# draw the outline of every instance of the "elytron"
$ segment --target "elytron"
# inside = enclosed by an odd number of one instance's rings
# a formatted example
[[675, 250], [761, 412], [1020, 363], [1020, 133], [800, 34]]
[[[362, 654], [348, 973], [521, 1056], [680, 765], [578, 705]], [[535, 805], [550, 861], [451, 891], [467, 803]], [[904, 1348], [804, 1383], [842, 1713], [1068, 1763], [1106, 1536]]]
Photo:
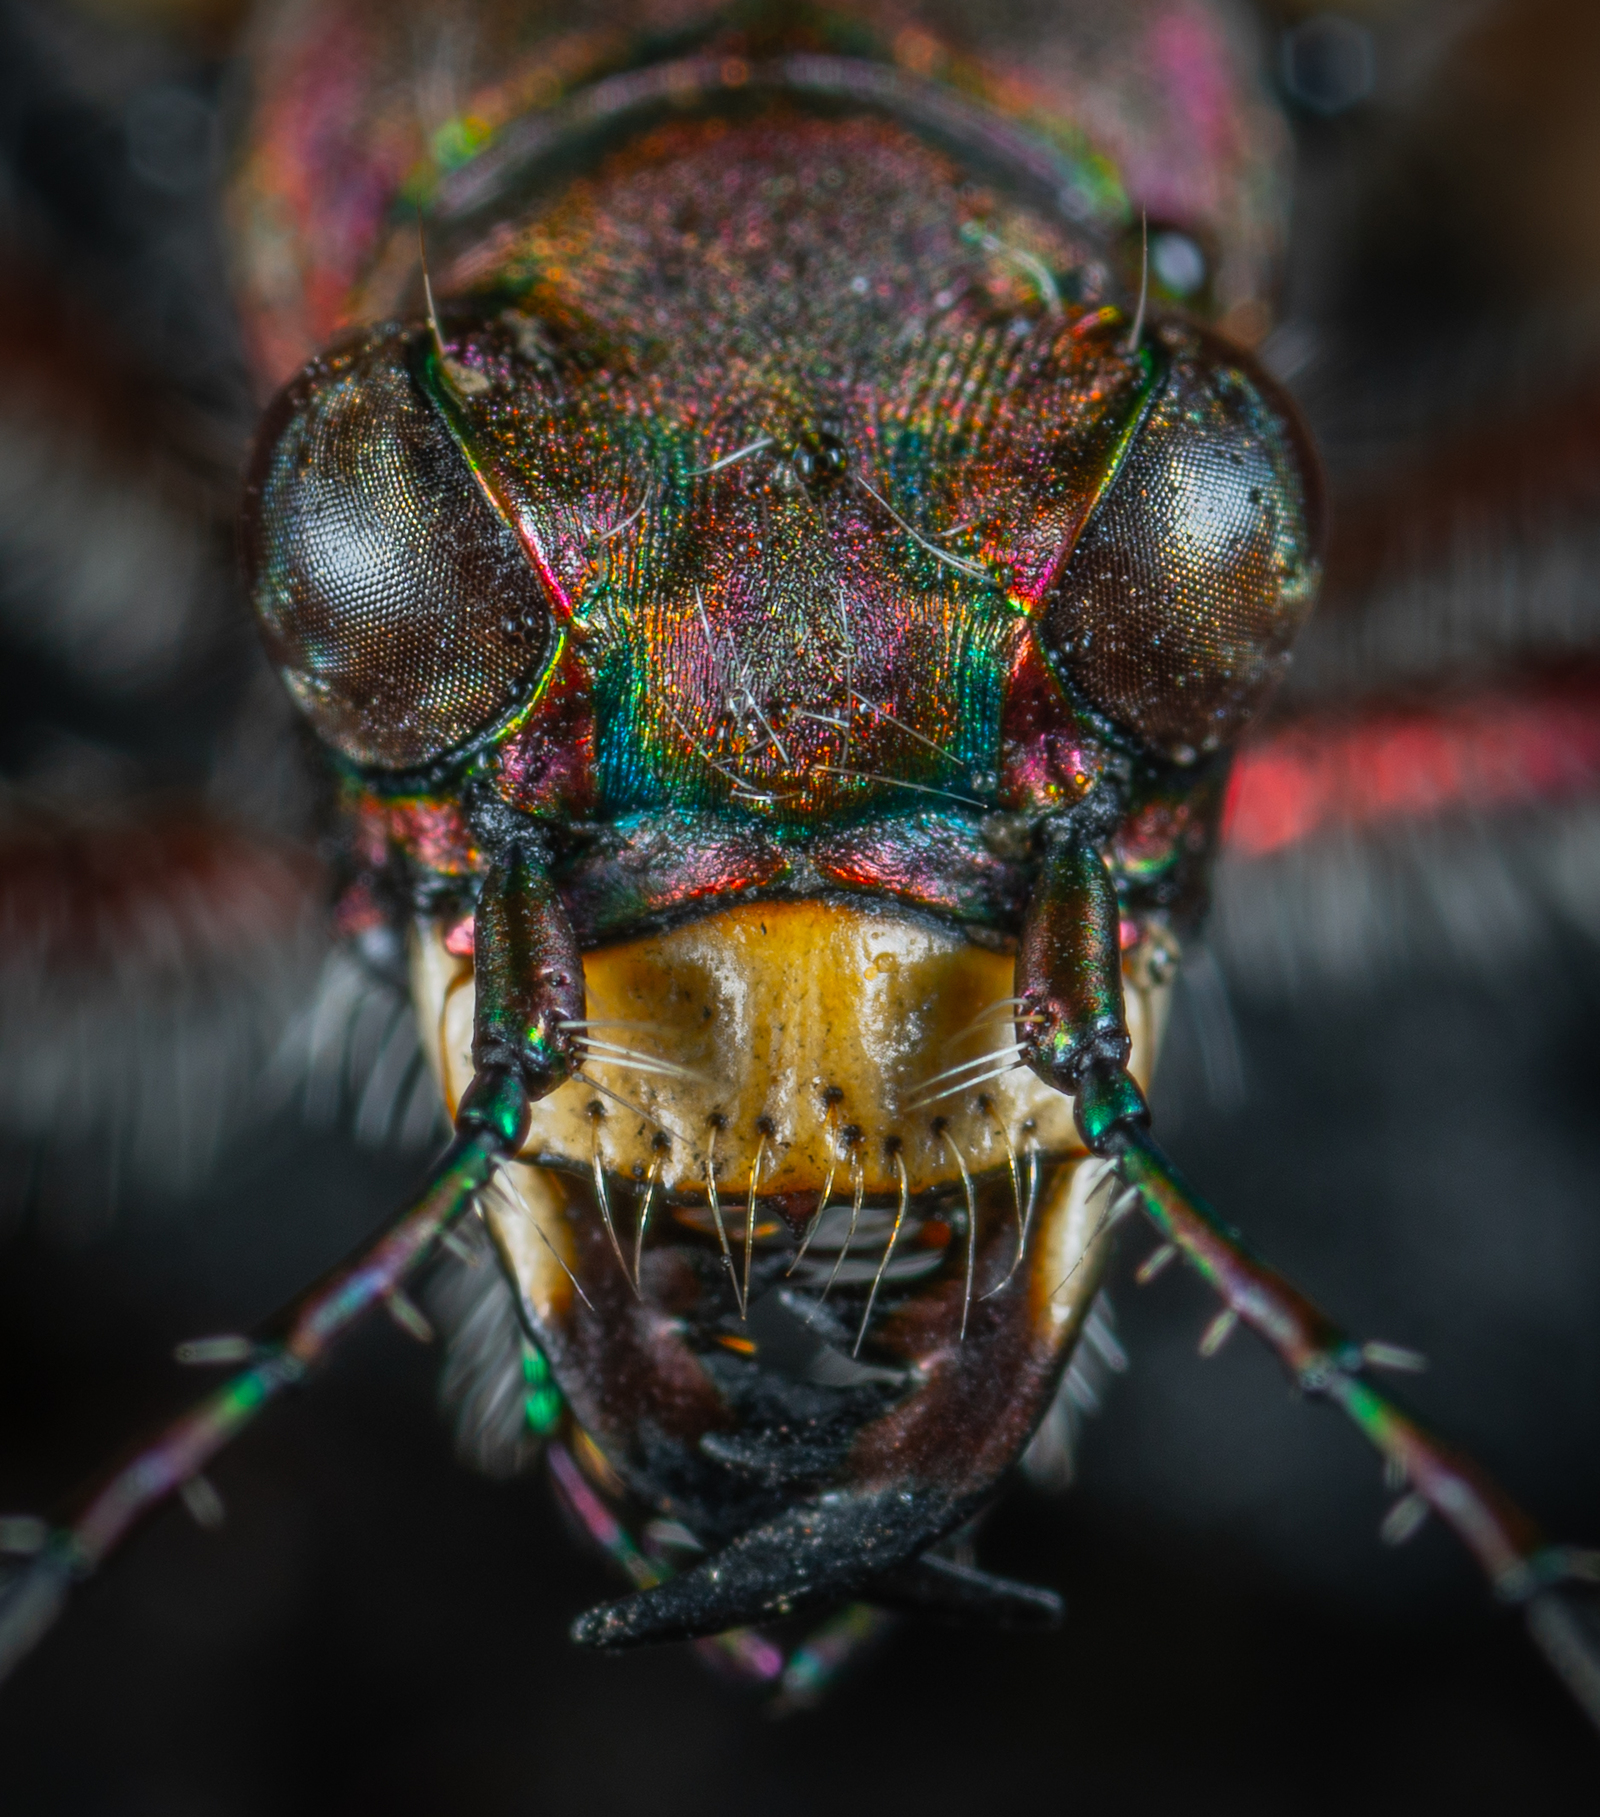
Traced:
[[1272, 224], [1259, 197], [1271, 124], [1195, 152], [1189, 229], [1208, 266], [1181, 308], [1148, 257], [1153, 224], [1126, 179], [1183, 96], [1082, 85], [1083, 31], [1043, 13], [982, 22], [959, 8], [628, 7], [573, 27], [532, 7], [484, 6], [475, 21], [481, 83], [423, 149], [406, 139], [400, 70], [409, 31], [432, 13], [346, 3], [314, 9], [275, 40], [234, 194], [243, 306], [261, 370], [283, 383], [261, 426], [243, 505], [243, 565], [266, 647], [335, 778], [345, 933], [406, 947], [418, 1027], [457, 1133], [413, 1205], [267, 1335], [210, 1346], [240, 1370], [49, 1534], [0, 1607], [0, 1656], [12, 1663], [149, 1507], [200, 1482], [208, 1458], [378, 1301], [416, 1323], [405, 1281], [448, 1246], [458, 1317], [452, 1360], [498, 1460], [546, 1447], [557, 1491], [632, 1584], [573, 1629], [591, 1647], [693, 1639], [733, 1670], [794, 1694], [825, 1678], [890, 1609], [1020, 1626], [1056, 1620], [1057, 1599], [973, 1562], [981, 1521], [1049, 1417], [1092, 1312], [1117, 1225], [1138, 1214], [1219, 1293], [1212, 1349], [1241, 1321], [1269, 1342], [1304, 1392], [1339, 1405], [1383, 1453], [1398, 1481], [1397, 1530], [1431, 1509], [1452, 1526], [1592, 1713], [1594, 1670], [1573, 1602], [1595, 1573], [1591, 1557], [1551, 1543], [1483, 1474], [1412, 1420], [1376, 1380], [1407, 1354], [1354, 1340], [1252, 1254], [1165, 1160], [1145, 1100], [1173, 979], [1203, 918], [1233, 746], [1280, 678], [1317, 590], [1322, 530], [1316, 466], [1289, 399], [1231, 337], [1270, 283]]

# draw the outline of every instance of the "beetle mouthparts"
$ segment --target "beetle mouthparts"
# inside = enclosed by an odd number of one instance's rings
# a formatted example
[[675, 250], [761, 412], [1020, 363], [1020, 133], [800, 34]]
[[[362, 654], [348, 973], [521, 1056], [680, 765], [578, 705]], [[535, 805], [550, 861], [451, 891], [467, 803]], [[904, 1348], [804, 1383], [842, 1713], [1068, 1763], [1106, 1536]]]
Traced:
[[[831, 1175], [841, 1195], [859, 1181], [868, 1199], [898, 1196], [904, 1172], [912, 1193], [1011, 1166], [1031, 1149], [1043, 1157], [1083, 1154], [1069, 1099], [1025, 1067], [1016, 1035], [1015, 963], [1011, 953], [973, 942], [962, 929], [897, 904], [863, 899], [738, 903], [669, 929], [595, 947], [583, 955], [586, 1010], [577, 1033], [578, 1074], [536, 1104], [522, 1156], [535, 1164], [591, 1175], [597, 1162], [608, 1179], [625, 1184], [654, 1178], [668, 1198], [708, 1200], [713, 1190], [729, 1215], [738, 1215], [752, 1188], [765, 1200], [822, 1190]], [[474, 961], [448, 950], [437, 924], [425, 924], [413, 950], [413, 993], [425, 1039], [452, 1110], [473, 1074]], [[1131, 989], [1126, 1006], [1136, 1075], [1148, 1083], [1167, 993]]]
[[925, 1550], [971, 1513], [940, 1489], [899, 1487], [841, 1492], [806, 1501], [741, 1536], [693, 1569], [651, 1589], [589, 1610], [572, 1625], [572, 1637], [580, 1644], [607, 1650], [701, 1637], [857, 1597], [956, 1621], [1014, 1628], [1055, 1627], [1063, 1617], [1063, 1604], [1055, 1593], [991, 1575]]
[[[1020, 1061], [1013, 956], [892, 902], [835, 900], [746, 902], [585, 953], [582, 1068], [534, 1106], [527, 1138], [482, 1208], [512, 1285], [526, 1338], [546, 1360], [566, 1405], [571, 1458], [609, 1510], [597, 1525], [641, 1532], [667, 1521], [688, 1551], [635, 1559], [637, 1594], [584, 1615], [576, 1638], [606, 1648], [707, 1636], [852, 1598], [986, 1625], [1037, 1626], [1060, 1618], [1057, 1598], [974, 1570], [949, 1544], [986, 1507], [1047, 1409], [1099, 1281], [1116, 1201], [1104, 1163], [1085, 1155], [1068, 1100]], [[415, 1000], [450, 1102], [472, 1075], [473, 968], [429, 926], [414, 951]], [[1147, 1078], [1163, 1004], [1136, 984], [1129, 990], [1135, 1067]]]

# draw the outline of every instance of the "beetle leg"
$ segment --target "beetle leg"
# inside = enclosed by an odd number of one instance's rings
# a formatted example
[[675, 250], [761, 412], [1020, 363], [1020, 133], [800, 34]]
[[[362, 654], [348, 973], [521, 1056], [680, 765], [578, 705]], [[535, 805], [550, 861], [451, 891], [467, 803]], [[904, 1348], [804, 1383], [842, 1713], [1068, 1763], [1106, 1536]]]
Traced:
[[1224, 1300], [1224, 1323], [1212, 1327], [1218, 1341], [1237, 1318], [1271, 1343], [1304, 1390], [1322, 1394], [1340, 1406], [1465, 1540], [1500, 1593], [1521, 1601], [1563, 1574], [1562, 1554], [1546, 1545], [1531, 1522], [1482, 1472], [1432, 1438], [1364, 1377], [1362, 1350], [1300, 1292], [1254, 1256], [1186, 1185], [1148, 1133], [1149, 1108], [1124, 1067], [1131, 1045], [1123, 1017], [1117, 901], [1110, 878], [1098, 854], [1063, 826], [1056, 832], [1024, 930], [1017, 963], [1018, 997], [1044, 1020], [1019, 1032], [1031, 1065], [1047, 1082], [1075, 1095], [1079, 1130], [1091, 1150], [1114, 1161], [1165, 1241], [1184, 1253]]
[[[1547, 1541], [1535, 1522], [1475, 1463], [1434, 1435], [1369, 1378], [1374, 1357], [1296, 1287], [1255, 1255], [1187, 1184], [1142, 1125], [1124, 1121], [1107, 1133], [1107, 1147], [1163, 1240], [1182, 1254], [1223, 1300], [1226, 1317], [1248, 1326], [1272, 1347], [1304, 1393], [1324, 1398], [1344, 1412], [1383, 1456], [1395, 1479], [1411, 1484], [1407, 1514], [1430, 1508], [1450, 1526], [1478, 1562], [1498, 1599], [1523, 1609], [1529, 1633], [1590, 1719], [1600, 1727], [1600, 1656], [1591, 1609], [1579, 1604], [1575, 1591], [1600, 1577], [1600, 1557]], [[1393, 1543], [1415, 1528], [1413, 1520], [1384, 1534]]]
[[191, 1481], [271, 1401], [303, 1379], [363, 1313], [394, 1296], [489, 1183], [499, 1162], [517, 1153], [528, 1131], [531, 1102], [560, 1084], [572, 1069], [572, 1033], [560, 1025], [581, 1020], [584, 1010], [583, 969], [571, 925], [533, 846], [513, 838], [490, 874], [478, 902], [476, 929], [477, 1005], [473, 1044], [474, 1076], [456, 1110], [457, 1134], [418, 1195], [375, 1241], [300, 1300], [279, 1325], [286, 1335], [256, 1347], [247, 1366], [169, 1426], [104, 1484], [72, 1527], [58, 1531], [0, 1596], [0, 1679], [26, 1655], [55, 1621], [74, 1582], [91, 1574], [140, 1519]]
[[1293, 1285], [1257, 1257], [1186, 1184], [1148, 1132], [1149, 1107], [1125, 1068], [1131, 1046], [1123, 1014], [1118, 909], [1113, 884], [1099, 855], [1064, 825], [1054, 831], [1022, 936], [1017, 963], [1018, 1035], [1029, 1063], [1046, 1082], [1074, 1095], [1078, 1129], [1090, 1150], [1113, 1161], [1164, 1241], [1186, 1257], [1225, 1302], [1202, 1350], [1215, 1349], [1237, 1322], [1248, 1325], [1274, 1349], [1302, 1390], [1338, 1405], [1411, 1487], [1411, 1493], [1448, 1523], [1475, 1557], [1499, 1599], [1525, 1608], [1530, 1634], [1593, 1722], [1600, 1727], [1600, 1647], [1572, 1588], [1600, 1578], [1600, 1558], [1547, 1542], [1535, 1523], [1475, 1463], [1434, 1436], [1368, 1377], [1374, 1358]]
[[1125, 1019], [1120, 959], [1119, 910], [1114, 886], [1099, 853], [1064, 824], [1049, 829], [1050, 843], [1024, 927], [1017, 957], [1018, 1037], [1024, 1059], [1045, 1082], [1074, 1097], [1078, 1129], [1090, 1151], [1105, 1155], [1109, 1134], [1119, 1126], [1147, 1124], [1149, 1113], [1141, 1091], [1126, 1069], [1132, 1046]]
[[271, 1401], [302, 1380], [361, 1316], [396, 1293], [486, 1186], [497, 1164], [520, 1145], [529, 1123], [529, 1095], [516, 1074], [500, 1071], [476, 1076], [458, 1113], [458, 1133], [419, 1194], [378, 1238], [308, 1293], [278, 1325], [285, 1335], [255, 1347], [249, 1364], [171, 1424], [103, 1484], [72, 1527], [56, 1531], [0, 1597], [0, 1679], [4, 1678], [54, 1624], [74, 1583], [92, 1574], [139, 1520], [190, 1482]]
[[476, 1072], [502, 1067], [519, 1073], [531, 1099], [541, 1098], [576, 1070], [577, 1032], [586, 1012], [583, 964], [569, 917], [548, 876], [540, 850], [531, 841], [511, 839], [485, 881], [477, 903], [475, 926], [475, 1011], [472, 1056]]

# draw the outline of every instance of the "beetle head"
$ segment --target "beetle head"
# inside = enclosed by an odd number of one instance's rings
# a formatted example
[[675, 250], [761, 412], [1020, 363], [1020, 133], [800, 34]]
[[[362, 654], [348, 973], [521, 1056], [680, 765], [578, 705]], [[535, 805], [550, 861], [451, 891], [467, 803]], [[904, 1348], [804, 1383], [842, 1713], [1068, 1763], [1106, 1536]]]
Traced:
[[506, 848], [537, 849], [583, 948], [587, 1009], [567, 1021], [578, 1072], [536, 1105], [523, 1158], [491, 1218], [524, 1311], [615, 1494], [732, 1549], [687, 1591], [594, 1629], [602, 1641], [719, 1627], [884, 1580], [982, 1505], [1041, 1417], [1097, 1278], [1106, 1224], [1065, 1099], [1020, 1065], [1010, 957], [1050, 822], [1112, 853], [1122, 891], [1136, 1069], [1148, 1077], [1161, 1010], [1160, 952], [1205, 866], [1222, 751], [1261, 700], [1308, 605], [1315, 569], [1310, 486], [1289, 409], [1245, 360], [1189, 327], [1158, 324], [1136, 345], [1103, 264], [1075, 232], [973, 184], [940, 155], [880, 120], [763, 119], [676, 125], [631, 146], [450, 282], [463, 295], [448, 319], [378, 329], [306, 370], [268, 420], [254, 476], [248, 541], [258, 608], [296, 699], [349, 767], [357, 858], [409, 892], [418, 1010], [452, 1105], [470, 1078], [475, 887]]

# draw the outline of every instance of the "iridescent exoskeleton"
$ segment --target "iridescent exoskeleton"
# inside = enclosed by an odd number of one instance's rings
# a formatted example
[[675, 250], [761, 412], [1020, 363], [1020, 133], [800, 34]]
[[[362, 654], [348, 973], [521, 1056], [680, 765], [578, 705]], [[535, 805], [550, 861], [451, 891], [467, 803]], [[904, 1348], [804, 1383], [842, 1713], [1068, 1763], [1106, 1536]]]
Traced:
[[[1314, 485], [1289, 405], [1244, 354], [1191, 325], [1137, 312], [1093, 228], [1067, 214], [1003, 116], [959, 108], [888, 56], [840, 56], [824, 26], [736, 21], [623, 77], [577, 161], [565, 140], [473, 165], [492, 206], [438, 208], [426, 227], [440, 310], [374, 326], [309, 364], [269, 411], [249, 487], [245, 554], [270, 654], [346, 777], [358, 898], [413, 919], [415, 996], [452, 1106], [500, 1073], [522, 1081], [533, 1109], [488, 1223], [604, 1487], [637, 1518], [670, 1516], [717, 1558], [586, 1626], [602, 1640], [713, 1632], [827, 1599], [984, 1600], [935, 1549], [988, 1501], [1046, 1410], [1098, 1281], [1107, 1217], [1084, 1154], [1144, 1108], [1127, 1063], [1148, 1075], [1171, 958], [1201, 905], [1228, 748], [1279, 672], [1317, 581]], [[997, 1614], [1044, 1602], [987, 1585]]]
[[587, 1623], [590, 1640], [709, 1633], [848, 1594], [1038, 1613], [1045, 1599], [961, 1576], [936, 1547], [984, 1507], [1048, 1408], [1102, 1268], [1106, 1217], [1083, 1154], [1144, 1109], [1127, 1061], [1148, 1077], [1170, 961], [1202, 902], [1228, 750], [1284, 663], [1318, 581], [1314, 486], [1290, 406], [1243, 353], [1186, 323], [1138, 314], [1101, 248], [979, 108], [932, 127], [939, 91], [887, 58], [836, 55], [825, 30], [715, 22], [703, 42], [630, 73], [578, 162], [562, 138], [483, 177], [493, 209], [442, 209], [427, 230], [441, 310], [375, 326], [313, 361], [271, 407], [249, 487], [245, 556], [272, 659], [345, 775], [361, 895], [413, 919], [415, 993], [452, 1106], [498, 1071], [524, 1083], [533, 1110], [488, 1222], [603, 1486], [637, 1519], [670, 1516], [717, 1559]]
[[[383, 93], [379, 13], [351, 3], [290, 39], [303, 109], [265, 120], [240, 198], [263, 256], [246, 275], [264, 365], [286, 366], [306, 328], [344, 327], [290, 379], [264, 418], [246, 494], [244, 563], [269, 652], [339, 777], [346, 929], [406, 940], [418, 1020], [459, 1134], [424, 1197], [175, 1443], [173, 1481], [406, 1274], [473, 1201], [509, 1287], [527, 1402], [566, 1498], [631, 1571], [636, 1593], [579, 1621], [591, 1644], [715, 1636], [760, 1674], [762, 1624], [851, 1600], [1019, 1623], [1053, 1618], [1052, 1596], [978, 1572], [960, 1548], [1046, 1416], [1092, 1305], [1117, 1214], [1134, 1200], [1279, 1350], [1305, 1388], [1343, 1404], [1508, 1585], [1531, 1597], [1569, 1569], [1494, 1491], [1371, 1388], [1365, 1352], [1246, 1252], [1181, 1184], [1149, 1137], [1145, 1095], [1173, 970], [1202, 911], [1231, 747], [1280, 674], [1316, 591], [1320, 529], [1314, 468], [1288, 400], [1210, 315], [1244, 332], [1266, 275], [1250, 193], [1272, 145], [1195, 142], [1190, 248], [1216, 271], [1188, 316], [1150, 294], [1147, 235], [1072, 71], [1099, 53], [1110, 95], [1117, 61], [1082, 22], [980, 25], [957, 10], [698, 8], [568, 30], [526, 8], [487, 8], [475, 57], [486, 82], [434, 127], [429, 168], [406, 171], [363, 96]], [[1162, 135], [1147, 92], [1100, 128], [1136, 152]], [[373, 150], [367, 166], [324, 169], [328, 207], [302, 179], [342, 130]], [[1167, 36], [1207, 16], [1150, 2], [1121, 25]], [[1173, 67], [1242, 81], [1203, 31]], [[118, 1502], [79, 1546], [92, 1557], [126, 1522]], [[272, 289], [298, 257], [303, 310]]]

